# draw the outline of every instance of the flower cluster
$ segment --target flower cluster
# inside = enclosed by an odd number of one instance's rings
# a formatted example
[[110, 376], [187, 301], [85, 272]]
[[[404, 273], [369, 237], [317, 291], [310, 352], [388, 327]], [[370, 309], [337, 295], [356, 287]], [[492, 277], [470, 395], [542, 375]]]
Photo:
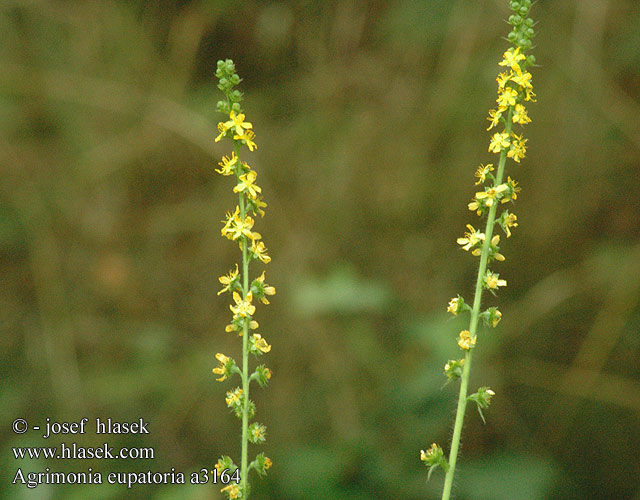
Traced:
[[262, 387], [266, 386], [271, 376], [271, 371], [264, 365], [259, 365], [250, 373], [249, 354], [259, 357], [271, 351], [271, 346], [261, 334], [254, 331], [260, 326], [254, 318], [256, 307], [254, 300], [269, 304], [268, 296], [275, 295], [275, 288], [265, 283], [265, 272], [250, 282], [249, 275], [249, 263], [256, 260], [266, 264], [271, 260], [260, 234], [254, 230], [255, 216], [264, 217], [266, 204], [262, 198], [262, 188], [256, 183], [257, 173], [239, 157], [243, 146], [253, 151], [257, 148], [253, 124], [247, 121], [241, 107], [242, 93], [234, 88], [241, 81], [231, 60], [218, 61], [216, 75], [219, 80], [218, 87], [225, 95], [226, 99], [218, 102], [217, 109], [229, 118], [219, 123], [216, 142], [226, 138], [233, 140], [234, 149], [229, 156], [223, 156], [216, 171], [223, 176], [235, 176], [236, 183], [232, 191], [238, 195], [238, 203], [233, 211], [226, 214], [221, 231], [221, 236], [238, 243], [242, 256], [241, 269], [237, 264], [225, 275], [219, 278], [222, 288], [217, 294], [230, 293], [233, 302], [229, 307], [233, 317], [224, 330], [242, 337], [242, 363], [241, 367], [231, 358], [221, 353], [216, 354], [217, 365], [212, 371], [220, 382], [237, 374], [241, 379], [241, 386], [227, 391], [225, 400], [228, 407], [242, 422], [242, 452], [240, 468], [227, 456], [220, 457], [215, 467], [220, 472], [227, 469], [232, 473], [240, 469], [240, 483], [230, 483], [221, 490], [231, 499], [247, 499], [249, 494], [248, 473], [253, 470], [263, 477], [273, 462], [261, 452], [252, 462], [248, 464], [248, 443], [260, 444], [266, 441], [266, 426], [257, 422], [252, 422], [256, 409], [254, 402], [249, 399], [250, 384], [255, 381]]
[[444, 458], [441, 448], [434, 444], [427, 452], [421, 451], [421, 458], [431, 468], [442, 466], [447, 472], [442, 499], [448, 500], [454, 473], [466, 405], [469, 400], [475, 403], [484, 422], [483, 410], [488, 408], [494, 391], [487, 387], [482, 387], [474, 394], [467, 396], [467, 392], [472, 354], [477, 342], [477, 327], [480, 320], [488, 327], [496, 327], [502, 318], [502, 313], [494, 306], [481, 311], [482, 293], [486, 290], [495, 295], [498, 290], [507, 285], [507, 281], [488, 267], [491, 263], [504, 261], [505, 257], [500, 251], [500, 235], [494, 233], [495, 226], [500, 227], [508, 239], [512, 235], [512, 228], [518, 227], [517, 216], [505, 208], [505, 204], [515, 201], [521, 189], [516, 181], [509, 176], [504, 181], [506, 161], [511, 158], [518, 165], [526, 156], [528, 140], [514, 130], [514, 126], [523, 126], [531, 122], [526, 106], [536, 101], [529, 68], [535, 65], [534, 55], [525, 55], [532, 46], [534, 21], [528, 16], [532, 0], [510, 0], [509, 5], [513, 12], [508, 21], [513, 28], [507, 39], [514, 45], [505, 51], [499, 65], [502, 69], [497, 78], [498, 88], [497, 107], [489, 111], [490, 130], [497, 128], [490, 139], [488, 151], [499, 155], [496, 163], [480, 164], [475, 173], [475, 185], [480, 187], [467, 207], [485, 220], [485, 229], [476, 229], [471, 223], [465, 227], [469, 230], [456, 241], [461, 248], [480, 259], [473, 303], [469, 306], [460, 294], [449, 301], [447, 311], [455, 316], [470, 312], [469, 328], [459, 331], [457, 345], [464, 355], [461, 359], [449, 360], [443, 369], [448, 381], [461, 379], [460, 394], [449, 461]]

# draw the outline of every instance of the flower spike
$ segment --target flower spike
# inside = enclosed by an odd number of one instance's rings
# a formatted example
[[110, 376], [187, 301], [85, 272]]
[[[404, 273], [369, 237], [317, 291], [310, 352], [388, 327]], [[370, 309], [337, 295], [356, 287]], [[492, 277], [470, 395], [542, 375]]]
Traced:
[[509, 7], [513, 12], [508, 21], [513, 28], [507, 38], [512, 45], [505, 50], [499, 63], [500, 71], [496, 80], [498, 85], [496, 103], [488, 114], [490, 137], [488, 151], [499, 156], [493, 163], [481, 164], [475, 171], [475, 186], [480, 186], [467, 208], [483, 219], [485, 226], [466, 224], [467, 231], [456, 242], [464, 250], [479, 258], [473, 302], [467, 304], [460, 295], [451, 299], [446, 311], [457, 317], [464, 312], [470, 312], [469, 326], [459, 331], [456, 343], [464, 355], [461, 359], [448, 361], [443, 369], [448, 382], [460, 380], [458, 404], [448, 461], [444, 458], [443, 449], [434, 443], [428, 450], [421, 450], [421, 459], [429, 468], [429, 476], [435, 467], [442, 467], [446, 472], [441, 500], [449, 500], [455, 472], [467, 401], [475, 402], [481, 418], [485, 420], [484, 410], [488, 408], [495, 391], [487, 387], [480, 387], [476, 393], [467, 396], [471, 361], [478, 344], [478, 325], [480, 321], [488, 328], [496, 328], [502, 318], [502, 314], [494, 305], [481, 311], [483, 291], [487, 290], [494, 295], [507, 285], [507, 280], [488, 268], [488, 264], [500, 263], [506, 260], [500, 249], [501, 237], [493, 232], [496, 225], [503, 230], [507, 239], [511, 237], [513, 229], [518, 226], [518, 219], [515, 214], [503, 208], [507, 202], [515, 202], [521, 189], [516, 181], [505, 175], [507, 161], [511, 159], [513, 164], [518, 165], [526, 158], [528, 140], [515, 128], [527, 126], [531, 121], [527, 103], [535, 101], [531, 74], [528, 69], [536, 65], [535, 57], [527, 53], [532, 47], [534, 21], [528, 17], [533, 0], [509, 0]]
[[249, 279], [249, 267], [254, 258], [265, 264], [271, 260], [260, 233], [253, 230], [255, 220], [250, 214], [264, 216], [267, 204], [262, 200], [262, 188], [256, 183], [258, 174], [245, 162], [240, 159], [242, 149], [246, 146], [251, 153], [257, 147], [252, 123], [246, 120], [246, 116], [241, 107], [242, 93], [234, 88], [241, 80], [235, 71], [235, 66], [232, 60], [218, 61], [216, 75], [219, 80], [218, 87], [225, 95], [225, 99], [218, 102], [217, 109], [228, 117], [217, 124], [218, 134], [214, 142], [229, 138], [233, 143], [233, 151], [219, 162], [216, 172], [224, 176], [235, 176], [235, 185], [232, 190], [237, 197], [237, 204], [233, 212], [227, 212], [221, 231], [221, 236], [238, 243], [242, 256], [241, 263], [218, 280], [223, 287], [217, 295], [229, 292], [233, 301], [229, 306], [233, 318], [224, 331], [237, 333], [242, 339], [242, 362], [241, 367], [231, 358], [221, 353], [215, 354], [219, 365], [211, 370], [223, 382], [236, 373], [241, 377], [241, 385], [227, 392], [225, 401], [232, 413], [242, 421], [240, 467], [236, 466], [230, 458], [225, 456], [220, 459], [215, 467], [218, 472], [227, 471], [234, 480], [220, 490], [227, 498], [247, 500], [250, 492], [249, 473], [253, 469], [262, 477], [273, 463], [261, 453], [250, 464], [248, 457], [249, 443], [262, 445], [266, 440], [266, 426], [252, 421], [257, 407], [250, 397], [250, 386], [253, 381], [264, 388], [273, 374], [265, 365], [259, 365], [250, 373], [249, 354], [261, 356], [270, 352], [272, 347], [259, 333], [249, 333], [259, 327], [254, 317], [256, 310], [254, 297], [264, 304], [269, 304], [267, 297], [275, 294], [275, 288], [265, 283], [265, 271], [255, 279]]

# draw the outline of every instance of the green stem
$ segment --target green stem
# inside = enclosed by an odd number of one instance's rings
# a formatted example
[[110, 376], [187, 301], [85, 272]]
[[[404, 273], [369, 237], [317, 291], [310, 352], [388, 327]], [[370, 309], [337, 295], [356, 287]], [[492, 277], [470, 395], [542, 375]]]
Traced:
[[[466, 353], [461, 382], [449, 460], [449, 466], [446, 476], [441, 500], [449, 500], [454, 476], [467, 402], [467, 396], [473, 349], [469, 349]], [[485, 231], [485, 238], [483, 243], [475, 289], [473, 306], [470, 319], [469, 332], [472, 339], [476, 336], [481, 304], [483, 288], [483, 280], [487, 267], [490, 244], [494, 226], [498, 202], [496, 199], [489, 210]], [[502, 184], [507, 154], [507, 150], [503, 149], [500, 154], [499, 162], [495, 180], [495, 186]], [[505, 129], [506, 134], [511, 134], [513, 109], [509, 108]]]
[[[246, 500], [248, 497], [248, 437], [249, 415], [249, 391], [250, 387], [249, 374], [248, 344], [249, 326], [250, 319], [246, 317], [243, 323], [242, 360], [242, 387], [244, 400], [242, 415], [241, 469], [241, 482], [240, 489], [242, 493], [242, 498]], [[249, 290], [249, 285], [248, 272], [249, 264], [247, 244], [247, 237], [242, 235], [242, 267], [243, 289], [243, 300], [246, 300]], [[243, 192], [239, 192], [239, 198], [240, 216], [243, 222], [246, 216], [245, 197]], [[239, 147], [237, 142], [234, 144], [238, 165], [241, 165], [239, 157]]]

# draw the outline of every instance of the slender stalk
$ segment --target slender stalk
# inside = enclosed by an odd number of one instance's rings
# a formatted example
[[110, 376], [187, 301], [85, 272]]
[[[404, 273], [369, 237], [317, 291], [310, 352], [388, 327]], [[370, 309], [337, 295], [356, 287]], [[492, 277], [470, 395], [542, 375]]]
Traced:
[[[455, 472], [467, 402], [468, 387], [473, 349], [469, 349], [466, 354], [464, 363], [452, 440], [449, 459], [449, 467], [446, 474], [442, 496], [442, 500], [449, 500]], [[485, 230], [485, 237], [482, 247], [478, 272], [475, 288], [473, 305], [471, 313], [469, 331], [471, 338], [476, 336], [477, 327], [481, 306], [483, 287], [483, 281], [486, 271], [488, 261], [490, 244], [492, 237], [498, 203], [497, 201], [490, 207]], [[501, 151], [495, 182], [495, 186], [501, 185], [503, 179], [507, 155], [507, 149]], [[506, 121], [505, 132], [511, 134], [513, 108], [510, 107]]]
[[[241, 463], [241, 490], [243, 499], [247, 499], [248, 469], [248, 436], [249, 414], [249, 392], [250, 388], [249, 373], [248, 343], [249, 327], [249, 319], [245, 318], [243, 322], [242, 361], [242, 386], [244, 401], [242, 412]], [[249, 281], [248, 276], [249, 262], [247, 248], [247, 236], [242, 236], [242, 282], [243, 300], [246, 300], [249, 290]], [[245, 194], [240, 191], [239, 198], [240, 216], [243, 221], [246, 217]], [[234, 147], [238, 163], [240, 165], [239, 152], [239, 147], [236, 142]]]

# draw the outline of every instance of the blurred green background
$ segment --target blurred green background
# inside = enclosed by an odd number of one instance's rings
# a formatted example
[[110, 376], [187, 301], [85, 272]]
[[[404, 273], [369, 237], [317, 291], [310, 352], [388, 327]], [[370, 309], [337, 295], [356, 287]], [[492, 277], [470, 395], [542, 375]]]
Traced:
[[[270, 306], [257, 308], [262, 332], [274, 348], [265, 360], [275, 374], [268, 389], [254, 391], [260, 421], [268, 425], [269, 437], [262, 450], [275, 461], [268, 479], [254, 482], [255, 499], [437, 499], [443, 482], [439, 472], [428, 482], [418, 451], [436, 440], [448, 449], [458, 385], [443, 386], [444, 361], [459, 354], [454, 339], [465, 322], [446, 315], [447, 301], [458, 293], [471, 298], [476, 261], [454, 242], [476, 217], [467, 210], [477, 165], [490, 160], [486, 115], [495, 100], [497, 64], [506, 46], [508, 6], [501, 0], [358, 0], [257, 2], [152, 0], [129, 2], [6, 0], [0, 5], [0, 277], [0, 471], [0, 496], [9, 499], [220, 499], [218, 486], [39, 486], [11, 485], [16, 469], [68, 471], [195, 471], [212, 466], [221, 454], [239, 455], [239, 424], [224, 405], [224, 393], [232, 385], [214, 381], [215, 352], [238, 356], [239, 341], [223, 330], [229, 319], [228, 296], [217, 297], [218, 280], [238, 258], [237, 246], [220, 237], [221, 219], [234, 203], [231, 181], [213, 172], [229, 144], [215, 143], [218, 93], [213, 76], [217, 58], [232, 58], [244, 82], [246, 118], [254, 124], [259, 149], [250, 156], [270, 208], [258, 225], [273, 259], [266, 280], [279, 289]], [[505, 319], [479, 342], [470, 386], [490, 385], [497, 393], [484, 426], [473, 408], [468, 408], [459, 472], [454, 489], [458, 500], [640, 499], [640, 119], [640, 4], [632, 0], [540, 0], [531, 11], [538, 22], [533, 77], [539, 104], [530, 106], [529, 157], [508, 172], [524, 187], [515, 207], [520, 226], [502, 248], [508, 260], [496, 270], [510, 283], [497, 302]], [[150, 436], [109, 436], [110, 446], [154, 446], [155, 461], [17, 461], [11, 447], [56, 445], [62, 441], [97, 447], [106, 440], [93, 434], [44, 440], [35, 433], [13, 434], [10, 423], [19, 416], [42, 426], [44, 419], [79, 420], [82, 416], [150, 421]]]

